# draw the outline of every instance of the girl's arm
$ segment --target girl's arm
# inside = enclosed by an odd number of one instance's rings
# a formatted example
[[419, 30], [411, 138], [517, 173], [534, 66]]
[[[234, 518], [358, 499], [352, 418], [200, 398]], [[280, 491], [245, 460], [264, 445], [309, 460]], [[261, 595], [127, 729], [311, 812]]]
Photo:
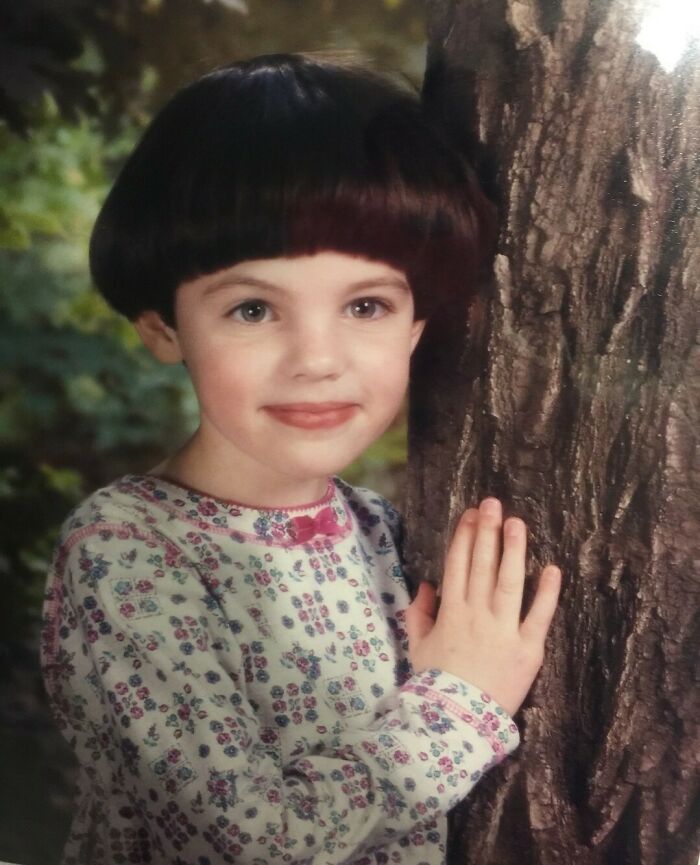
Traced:
[[[285, 862], [351, 863], [371, 850], [401, 838], [464, 799], [480, 777], [518, 745], [518, 732], [509, 715], [472, 686], [452, 674], [430, 669], [413, 676], [398, 690], [396, 708], [361, 729], [348, 727], [339, 735], [327, 735], [321, 750], [283, 760], [276, 726], [264, 725], [237, 682], [241, 667], [239, 647], [215, 598], [207, 590], [193, 564], [177, 559], [171, 546], [157, 535], [125, 523], [118, 527], [98, 524], [75, 535], [58, 558], [54, 586], [49, 593], [43, 655], [45, 676], [57, 717], [98, 797], [121, 796], [136, 808], [125, 820], [145, 823], [156, 861], [232, 861], [257, 865], [291, 855]], [[111, 814], [112, 828], [118, 828], [124, 813]]]

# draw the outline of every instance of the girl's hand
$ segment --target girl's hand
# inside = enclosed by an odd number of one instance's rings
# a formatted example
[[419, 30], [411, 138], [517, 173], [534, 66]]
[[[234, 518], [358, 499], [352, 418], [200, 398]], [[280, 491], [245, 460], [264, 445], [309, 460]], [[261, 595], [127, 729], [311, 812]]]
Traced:
[[[457, 527], [446, 558], [440, 609], [436, 616], [436, 589], [427, 582], [421, 583], [418, 594], [407, 609], [406, 626], [409, 642], [409, 657], [416, 673], [435, 668], [451, 673], [481, 689], [513, 715], [523, 702], [543, 662], [545, 638], [556, 608], [562, 575], [558, 567], [549, 565], [543, 569], [532, 605], [524, 621], [520, 622], [525, 575], [526, 525], [520, 518], [508, 518], [503, 527], [501, 505], [496, 498], [487, 498], [475, 509], [466, 510]], [[501, 557], [501, 532], [505, 538]]]

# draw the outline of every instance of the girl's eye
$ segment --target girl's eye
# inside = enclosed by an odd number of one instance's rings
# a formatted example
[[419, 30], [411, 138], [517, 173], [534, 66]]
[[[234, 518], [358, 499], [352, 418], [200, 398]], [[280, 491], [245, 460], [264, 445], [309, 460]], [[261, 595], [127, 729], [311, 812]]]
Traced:
[[[380, 317], [387, 313], [390, 309], [389, 305], [385, 302], [374, 298], [361, 298], [352, 302], [351, 305], [355, 317], [363, 319], [372, 319]], [[374, 315], [378, 310], [382, 315]]]
[[[267, 302], [255, 299], [250, 299], [239, 304], [228, 314], [235, 320], [250, 324], [260, 323], [266, 320], [266, 314], [270, 311]], [[350, 303], [353, 317], [358, 319], [373, 320], [382, 317], [392, 309], [387, 302], [374, 298], [360, 298]]]
[[[236, 306], [229, 315], [237, 320], [242, 320], [247, 323], [258, 323], [264, 320], [266, 311], [269, 310], [265, 302], [257, 300], [248, 300]], [[241, 317], [236, 317], [239, 312]]]

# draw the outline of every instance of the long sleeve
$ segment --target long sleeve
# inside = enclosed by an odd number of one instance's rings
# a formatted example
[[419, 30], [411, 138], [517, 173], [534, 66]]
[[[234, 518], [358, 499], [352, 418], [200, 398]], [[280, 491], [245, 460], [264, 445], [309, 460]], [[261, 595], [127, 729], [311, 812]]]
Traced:
[[[221, 593], [175, 543], [147, 527], [126, 524], [93, 526], [73, 534], [58, 555], [53, 589], [49, 591], [47, 624], [43, 649], [45, 678], [60, 724], [73, 745], [98, 798], [119, 796], [130, 804], [119, 812], [125, 820], [135, 813], [146, 828], [153, 862], [184, 863], [231, 862], [254, 865], [279, 860], [288, 863], [360, 863], [370, 851], [401, 837], [463, 800], [480, 777], [518, 745], [517, 729], [506, 712], [466, 682], [436, 669], [412, 676], [395, 693], [394, 707], [359, 727], [344, 723], [330, 728], [309, 751], [302, 737], [297, 752], [284, 753], [274, 714], [269, 714], [248, 695], [244, 670], [250, 666], [270, 673], [271, 713], [276, 709], [274, 685], [278, 659], [263, 654], [254, 643], [241, 644], [221, 604]], [[312, 686], [296, 701], [309, 718], [320, 711]], [[278, 698], [288, 697], [280, 686]]]

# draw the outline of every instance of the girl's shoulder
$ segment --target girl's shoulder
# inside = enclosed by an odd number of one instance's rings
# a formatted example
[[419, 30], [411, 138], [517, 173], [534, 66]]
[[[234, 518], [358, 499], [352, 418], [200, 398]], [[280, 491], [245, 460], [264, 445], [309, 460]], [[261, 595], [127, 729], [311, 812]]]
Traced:
[[333, 480], [355, 516], [359, 525], [364, 534], [370, 534], [383, 526], [387, 527], [396, 541], [400, 540], [403, 532], [403, 519], [401, 514], [389, 500], [379, 493], [364, 487], [351, 485], [337, 476]]
[[147, 504], [138, 485], [134, 483], [135, 475], [124, 475], [93, 491], [83, 499], [70, 511], [63, 524], [62, 531], [69, 533], [106, 520], [119, 519], [139, 519], [145, 517], [148, 511]]
[[153, 505], [144, 494], [143, 485], [138, 482], [140, 476], [124, 475], [90, 493], [69, 512], [60, 528], [56, 545], [58, 549], [72, 546], [77, 541], [83, 538], [102, 536], [106, 540], [117, 532], [127, 528], [137, 538], [157, 533], [167, 519], [167, 514]]

